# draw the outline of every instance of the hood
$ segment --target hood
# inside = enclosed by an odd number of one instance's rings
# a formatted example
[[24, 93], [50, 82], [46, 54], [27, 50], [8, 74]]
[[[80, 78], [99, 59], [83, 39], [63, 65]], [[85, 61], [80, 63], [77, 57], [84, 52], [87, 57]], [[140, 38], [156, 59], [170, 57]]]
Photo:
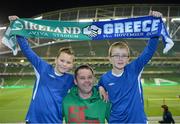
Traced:
[[81, 99], [83, 98], [79, 97], [78, 92], [78, 88], [79, 87], [75, 86], [73, 87], [72, 87], [69, 94], [74, 97], [76, 97], [76, 99], [80, 99], [85, 100], [95, 101], [100, 99], [100, 96], [98, 91], [95, 86], [92, 88], [93, 93], [91, 97], [87, 99]]

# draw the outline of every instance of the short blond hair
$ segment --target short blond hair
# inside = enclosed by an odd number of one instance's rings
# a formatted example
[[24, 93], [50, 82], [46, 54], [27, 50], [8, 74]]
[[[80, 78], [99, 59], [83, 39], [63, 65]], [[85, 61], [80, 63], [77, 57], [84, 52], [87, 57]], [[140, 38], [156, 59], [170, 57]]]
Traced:
[[119, 41], [120, 42], [116, 42], [112, 44], [111, 45], [109, 48], [109, 53], [108, 51], [109, 58], [112, 54], [112, 49], [114, 48], [127, 49], [128, 52], [128, 56], [130, 56], [130, 52], [129, 47], [125, 42]]

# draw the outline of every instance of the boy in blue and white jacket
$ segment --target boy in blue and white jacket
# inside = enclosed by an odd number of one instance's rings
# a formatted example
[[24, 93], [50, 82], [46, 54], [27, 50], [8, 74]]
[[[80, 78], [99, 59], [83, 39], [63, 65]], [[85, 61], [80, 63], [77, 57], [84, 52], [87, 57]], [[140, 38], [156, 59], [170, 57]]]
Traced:
[[[55, 67], [54, 67], [43, 60], [29, 47], [27, 39], [23, 37], [19, 36], [17, 36], [17, 41], [20, 47], [22, 52], [24, 55], [33, 66], [35, 71], [36, 79], [36, 80], [33, 91], [32, 98], [28, 112], [26, 118], [26, 122], [29, 123], [62, 123], [63, 118], [62, 115], [62, 101], [64, 97], [67, 93], [70, 88], [74, 85], [73, 76], [73, 75], [67, 73], [69, 70], [73, 68], [74, 58], [73, 51], [69, 48], [61, 48], [55, 60]], [[9, 16], [9, 20], [12, 21], [18, 18], [17, 16]]]
[[[158, 45], [158, 37], [152, 37], [148, 42], [148, 44], [143, 51], [140, 56], [130, 63], [129, 64], [129, 59], [130, 53], [129, 48], [127, 44], [123, 42], [116, 42], [111, 45], [109, 49], [109, 58], [110, 62], [112, 65], [112, 70], [109, 71], [101, 76], [101, 77], [98, 84], [100, 92], [106, 99], [108, 97], [107, 96], [104, 91], [108, 92], [109, 101], [112, 103], [111, 113], [110, 114], [109, 123], [147, 123], [147, 118], [144, 109], [143, 93], [142, 86], [140, 80], [141, 74], [145, 65], [147, 64], [152, 57], [156, 50]], [[154, 11], [152, 11], [152, 15], [159, 17], [163, 15], [162, 14], [158, 12]]]

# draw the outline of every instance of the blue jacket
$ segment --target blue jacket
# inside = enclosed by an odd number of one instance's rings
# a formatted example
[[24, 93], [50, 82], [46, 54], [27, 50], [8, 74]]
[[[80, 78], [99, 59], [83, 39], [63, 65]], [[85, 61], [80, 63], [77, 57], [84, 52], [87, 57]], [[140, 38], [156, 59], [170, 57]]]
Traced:
[[140, 81], [141, 73], [144, 67], [152, 57], [157, 47], [158, 43], [158, 38], [151, 38], [148, 43], [148, 44], [140, 56], [136, 59], [130, 63], [125, 66], [123, 74], [119, 77], [112, 75], [112, 71], [109, 71], [103, 75], [101, 76], [98, 86], [103, 86], [108, 93], [110, 102], [112, 103], [112, 107], [109, 120], [110, 123], [146, 123], [147, 119], [144, 110], [143, 93], [142, 86]]
[[63, 118], [62, 117], [62, 100], [67, 93], [69, 89], [73, 86], [73, 76], [70, 74], [66, 73], [61, 76], [56, 75], [54, 71], [54, 67], [41, 59], [41, 58], [36, 55], [29, 46], [27, 40], [23, 37], [17, 36], [17, 40], [22, 52], [23, 52], [24, 56], [26, 56], [29, 61], [33, 66], [35, 71], [36, 79], [36, 81], [33, 90], [32, 98], [28, 112], [26, 117], [26, 121], [29, 123], [62, 123]]

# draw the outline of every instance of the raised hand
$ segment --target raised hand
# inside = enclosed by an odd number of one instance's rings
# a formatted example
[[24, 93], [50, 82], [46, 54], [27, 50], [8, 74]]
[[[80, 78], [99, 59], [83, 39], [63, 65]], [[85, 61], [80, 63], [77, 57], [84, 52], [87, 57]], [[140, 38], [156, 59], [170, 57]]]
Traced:
[[149, 15], [156, 17], [163, 17], [162, 13], [158, 12], [159, 11], [154, 11], [150, 10]]
[[9, 21], [13, 21], [19, 18], [18, 16], [14, 15], [10, 16], [8, 16]]

